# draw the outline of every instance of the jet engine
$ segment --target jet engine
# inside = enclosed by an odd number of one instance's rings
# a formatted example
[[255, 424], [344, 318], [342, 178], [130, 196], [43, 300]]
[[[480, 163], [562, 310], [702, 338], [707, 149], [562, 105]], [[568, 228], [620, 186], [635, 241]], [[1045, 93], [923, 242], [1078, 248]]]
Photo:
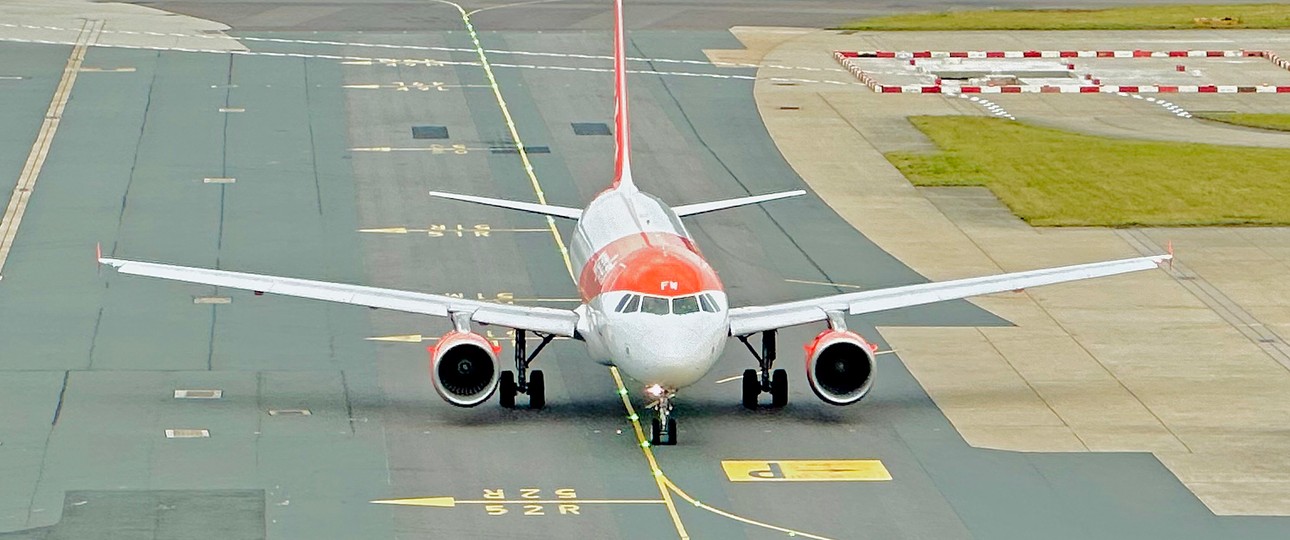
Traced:
[[440, 338], [436, 344], [429, 348], [431, 379], [434, 388], [445, 401], [458, 407], [473, 407], [489, 399], [498, 386], [500, 367], [498, 354], [502, 348], [476, 333], [453, 331]]
[[862, 399], [871, 389], [876, 365], [875, 348], [854, 332], [829, 329], [818, 334], [814, 340], [805, 346], [807, 375], [810, 386], [817, 396], [826, 402], [835, 405], [849, 405]]

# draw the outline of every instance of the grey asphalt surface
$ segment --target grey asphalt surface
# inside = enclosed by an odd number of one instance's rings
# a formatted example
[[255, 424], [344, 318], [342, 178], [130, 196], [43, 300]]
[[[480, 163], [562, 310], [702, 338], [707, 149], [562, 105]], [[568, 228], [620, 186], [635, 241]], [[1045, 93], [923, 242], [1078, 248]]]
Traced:
[[[556, 305], [576, 295], [555, 245], [541, 218], [428, 198], [429, 189], [533, 200], [533, 190], [515, 154], [491, 152], [511, 137], [478, 66], [356, 65], [322, 60], [93, 49], [86, 65], [136, 66], [134, 73], [86, 73], [78, 82], [0, 288], [0, 430], [0, 532], [0, 538], [218, 538], [667, 538], [677, 533], [663, 505], [582, 505], [574, 515], [553, 504], [508, 506], [501, 516], [478, 504], [436, 508], [373, 506], [372, 499], [437, 496], [480, 501], [501, 490], [507, 500], [572, 488], [579, 499], [658, 499], [659, 493], [606, 369], [591, 363], [576, 342], [554, 343], [536, 365], [548, 374], [548, 410], [454, 409], [435, 395], [428, 382], [426, 343], [375, 342], [368, 337], [443, 333], [448, 323], [402, 314], [96, 273], [89, 256], [97, 240], [114, 256], [484, 297], [507, 293], [520, 301]], [[754, 364], [736, 341], [710, 377], [682, 393], [678, 406], [681, 446], [655, 449], [661, 468], [679, 487], [705, 503], [744, 517], [832, 538], [1281, 538], [1288, 523], [1281, 519], [1215, 518], [1149, 454], [1022, 454], [968, 448], [894, 355], [882, 356], [877, 388], [862, 404], [841, 409], [819, 402], [807, 388], [798, 349], [817, 328], [781, 332], [781, 365], [791, 373], [791, 406], [781, 411], [744, 411], [735, 384], [714, 383]], [[802, 187], [779, 155], [755, 112], [750, 81], [632, 75], [634, 166], [641, 186], [676, 204]], [[880, 287], [923, 280], [861, 236], [813, 196], [694, 218], [689, 226], [739, 306], [834, 292], [833, 288], [784, 282], [791, 279]], [[578, 206], [605, 186], [611, 166], [611, 137], [573, 135], [570, 122], [611, 122], [609, 74], [498, 68], [498, 82], [526, 146], [549, 146], [551, 154], [533, 154], [535, 171], [550, 203]], [[67, 47], [5, 44], [0, 51], [5, 70], [31, 75], [10, 87], [5, 139], [0, 146], [0, 169], [17, 175], [67, 55]], [[726, 481], [720, 459], [882, 459], [894, 480], [874, 483], [737, 484]], [[854, 329], [882, 344], [874, 325], [981, 325], [1007, 323], [963, 301], [853, 320]], [[605, 31], [482, 33], [486, 48], [606, 54]], [[739, 47], [727, 32], [644, 31], [630, 37], [636, 53], [659, 58], [702, 59], [701, 49]], [[782, 535], [678, 502], [680, 519], [692, 538], [778, 538]], [[307, 38], [470, 48], [469, 37], [458, 29], [414, 34], [309, 34]], [[182, 401], [170, 397], [179, 388], [220, 388], [221, 401]], [[412, 140], [415, 125], [447, 126], [447, 140]], [[354, 147], [425, 147], [443, 143], [446, 152], [363, 152]], [[208, 439], [167, 440], [168, 428], [206, 428]], [[358, 233], [360, 228], [443, 229], [440, 234]], [[258, 44], [253, 48], [336, 53], [335, 49]], [[194, 304], [194, 296], [230, 297], [229, 304]], [[397, 91], [395, 83], [426, 83], [428, 90]], [[271, 409], [301, 409], [310, 416], [268, 415]], [[211, 176], [237, 177], [236, 184], [203, 184]], [[472, 62], [470, 52], [434, 57]], [[477, 238], [480, 224], [497, 231]]]

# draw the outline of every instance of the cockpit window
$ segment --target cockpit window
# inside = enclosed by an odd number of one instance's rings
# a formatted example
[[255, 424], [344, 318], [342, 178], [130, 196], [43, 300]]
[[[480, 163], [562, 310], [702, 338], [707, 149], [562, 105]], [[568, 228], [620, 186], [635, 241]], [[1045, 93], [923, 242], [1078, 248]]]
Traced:
[[700, 309], [699, 300], [694, 296], [687, 296], [672, 299], [672, 313], [678, 315], [683, 315], [698, 312]]
[[630, 295], [630, 299], [625, 308], [620, 312], [627, 313], [633, 313], [637, 311], [641, 301], [641, 297], [638, 295]]
[[616, 312], [623, 312], [624, 308], [630, 300], [632, 295], [624, 295], [623, 297], [617, 305], [614, 310]]
[[640, 309], [644, 313], [660, 315], [665, 315], [669, 314], [669, 304], [668, 300], [664, 298], [646, 296], [642, 297]]
[[714, 302], [710, 298], [707, 294], [702, 294], [698, 296], [698, 300], [700, 304], [701, 309], [705, 312], [716, 312], [717, 310]]

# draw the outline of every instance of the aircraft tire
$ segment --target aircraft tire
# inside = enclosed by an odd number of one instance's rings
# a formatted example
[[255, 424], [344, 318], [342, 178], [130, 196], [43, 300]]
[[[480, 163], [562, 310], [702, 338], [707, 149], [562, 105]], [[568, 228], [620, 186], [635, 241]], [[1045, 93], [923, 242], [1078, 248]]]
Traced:
[[528, 387], [528, 391], [530, 408], [534, 410], [539, 410], [545, 408], [545, 391], [544, 376], [542, 370], [534, 370], [530, 372]]
[[771, 383], [772, 406], [776, 408], [781, 408], [787, 405], [788, 401], [788, 378], [785, 370], [781, 369], [773, 370]]
[[517, 392], [517, 387], [513, 371], [502, 371], [499, 382], [498, 394], [501, 407], [509, 409], [515, 408], [515, 399]]
[[757, 371], [753, 369], [748, 369], [744, 371], [742, 379], [742, 403], [744, 407], [750, 410], [756, 410], [758, 407], [758, 401], [761, 391], [760, 384]]

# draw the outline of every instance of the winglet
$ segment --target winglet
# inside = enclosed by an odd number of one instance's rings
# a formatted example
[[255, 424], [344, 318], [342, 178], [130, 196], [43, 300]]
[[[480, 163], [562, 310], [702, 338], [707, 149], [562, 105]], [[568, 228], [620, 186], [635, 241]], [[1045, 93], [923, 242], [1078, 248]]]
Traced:
[[97, 271], [101, 272], [101, 269], [103, 262], [101, 242], [96, 242], [96, 254], [95, 258]]
[[1167, 243], [1166, 250], [1169, 256], [1168, 260], [1168, 264], [1171, 271], [1173, 268], [1174, 250], [1172, 240], [1168, 240]]

